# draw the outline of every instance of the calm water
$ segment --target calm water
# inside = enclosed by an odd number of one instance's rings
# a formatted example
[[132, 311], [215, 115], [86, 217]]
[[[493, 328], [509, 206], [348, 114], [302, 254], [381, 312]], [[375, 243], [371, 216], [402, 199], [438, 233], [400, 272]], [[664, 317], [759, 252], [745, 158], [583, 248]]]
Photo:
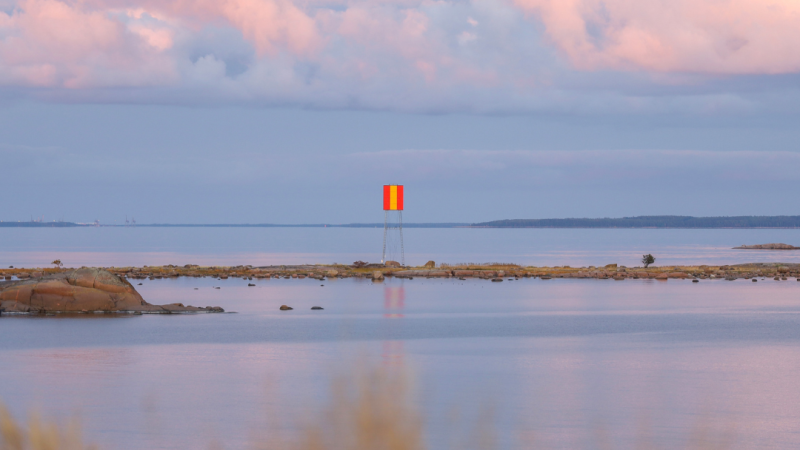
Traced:
[[[45, 229], [0, 229], [0, 266], [46, 266], [55, 259], [61, 259], [67, 267], [184, 264], [226, 265], [253, 264], [351, 263], [356, 260], [380, 261], [383, 229], [347, 228], [119, 228], [103, 227], [98, 228]], [[725, 264], [752, 261], [771, 261], [800, 262], [800, 251], [740, 251], [731, 248], [744, 244], [781, 242], [800, 246], [800, 229], [703, 230], [557, 229], [425, 229], [411, 228], [404, 231], [407, 264], [422, 264], [429, 260], [451, 263], [468, 262], [510, 262], [529, 265], [559, 265], [582, 266], [616, 263], [628, 266], [638, 265], [642, 254], [651, 253], [656, 256], [658, 264]]]
[[[713, 435], [732, 439], [735, 448], [791, 448], [800, 446], [800, 283], [793, 281], [703, 281], [525, 280], [496, 283], [473, 280], [388, 280], [381, 285], [361, 280], [267, 280], [249, 288], [244, 280], [180, 279], [143, 281], [138, 290], [152, 303], [182, 302], [195, 305], [218, 305], [237, 314], [100, 318], [0, 318], [0, 397], [19, 418], [36, 409], [60, 418], [80, 416], [89, 439], [108, 449], [177, 448], [247, 448], [253, 437], [308, 417], [325, 403], [330, 377], [362, 358], [415, 374], [415, 397], [426, 418], [426, 435], [433, 448], [452, 448], [453, 434], [463, 437], [478, 412], [489, 408], [503, 448], [599, 448], [606, 441], [614, 448], [633, 448], [644, 440], [675, 449], [699, 428], [710, 427]], [[72, 264], [104, 264], [101, 257], [118, 264], [210, 262], [268, 263], [282, 253], [305, 263], [372, 255], [359, 239], [381, 237], [372, 230], [269, 229], [155, 230], [100, 230], [4, 230], [1, 257], [22, 266], [26, 258], [89, 258]], [[633, 264], [644, 250], [672, 263], [702, 260], [742, 262], [729, 247], [744, 243], [793, 242], [794, 230], [696, 231], [606, 230], [408, 230], [409, 259], [466, 260], [499, 260], [539, 264]], [[776, 259], [767, 255], [746, 253], [747, 260]], [[68, 245], [64, 236], [77, 231], [81, 238]], [[277, 311], [281, 303], [297, 308], [292, 312]], [[794, 261], [792, 252], [778, 254], [781, 260]], [[93, 245], [87, 236], [100, 237]]]

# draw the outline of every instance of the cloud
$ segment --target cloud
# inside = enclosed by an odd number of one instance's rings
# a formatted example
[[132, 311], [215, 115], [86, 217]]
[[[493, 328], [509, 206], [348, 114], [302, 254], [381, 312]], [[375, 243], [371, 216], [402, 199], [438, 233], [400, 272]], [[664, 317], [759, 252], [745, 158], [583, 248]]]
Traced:
[[619, 0], [473, 0], [469, 1], [375, 0], [18, 0], [0, 10], [0, 95], [63, 102], [122, 102], [187, 104], [295, 105], [304, 107], [433, 112], [508, 113], [531, 112], [691, 112], [696, 113], [798, 110], [796, 82], [771, 83], [776, 75], [793, 76], [800, 70], [799, 6], [789, 0], [765, 2], [747, 0], [675, 2]]
[[800, 3], [794, 0], [681, 0], [659, 1], [625, 0], [514, 0], [515, 4], [544, 24], [548, 36], [556, 46], [566, 53], [575, 66], [584, 70], [608, 69], [621, 70], [641, 70], [659, 72], [688, 72], [718, 74], [772, 74], [797, 72], [800, 68]]
[[0, 12], [0, 84], [73, 89], [107, 86], [130, 86], [157, 85], [176, 78], [174, 61], [160, 54], [172, 45], [169, 31], [151, 28], [135, 22], [130, 30], [125, 24], [102, 11], [83, 10], [57, 0], [22, 0], [11, 13]]

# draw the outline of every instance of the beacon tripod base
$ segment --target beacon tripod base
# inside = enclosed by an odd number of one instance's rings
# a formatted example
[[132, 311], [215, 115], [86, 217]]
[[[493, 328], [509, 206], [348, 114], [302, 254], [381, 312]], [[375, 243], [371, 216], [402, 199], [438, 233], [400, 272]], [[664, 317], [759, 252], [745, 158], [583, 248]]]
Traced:
[[[399, 236], [400, 264], [405, 267], [404, 254], [403, 232], [402, 219], [402, 211], [387, 211], [385, 213], [384, 229], [383, 250], [381, 263], [385, 263], [387, 259], [387, 238], [391, 238], [390, 233], [396, 229]], [[390, 224], [389, 217], [390, 212], [397, 215], [397, 222]]]

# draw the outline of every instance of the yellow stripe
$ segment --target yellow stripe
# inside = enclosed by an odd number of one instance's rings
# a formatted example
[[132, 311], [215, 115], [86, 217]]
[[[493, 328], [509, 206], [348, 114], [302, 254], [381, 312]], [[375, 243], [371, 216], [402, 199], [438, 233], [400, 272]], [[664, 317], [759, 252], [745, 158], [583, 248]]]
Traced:
[[397, 191], [397, 186], [395, 185], [391, 185], [390, 188], [390, 210], [397, 210], [397, 198], [398, 200]]

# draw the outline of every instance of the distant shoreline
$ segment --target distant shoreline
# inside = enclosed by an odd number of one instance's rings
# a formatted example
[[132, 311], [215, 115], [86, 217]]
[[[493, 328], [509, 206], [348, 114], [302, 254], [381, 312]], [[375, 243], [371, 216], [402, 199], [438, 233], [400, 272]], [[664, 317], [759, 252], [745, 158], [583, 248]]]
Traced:
[[[800, 216], [731, 216], [709, 217], [677, 216], [637, 216], [618, 218], [578, 218], [556, 219], [512, 219], [475, 223], [458, 223], [454, 222], [436, 223], [404, 223], [403, 228], [532, 228], [565, 229], [569, 228], [582, 229], [800, 229]], [[143, 224], [112, 224], [33, 221], [29, 222], [15, 221], [5, 222], [0, 220], [0, 228], [61, 228], [84, 227], [116, 227], [133, 228], [137, 227], [160, 228], [383, 228], [384, 223], [312, 224], [174, 224], [163, 223]]]

